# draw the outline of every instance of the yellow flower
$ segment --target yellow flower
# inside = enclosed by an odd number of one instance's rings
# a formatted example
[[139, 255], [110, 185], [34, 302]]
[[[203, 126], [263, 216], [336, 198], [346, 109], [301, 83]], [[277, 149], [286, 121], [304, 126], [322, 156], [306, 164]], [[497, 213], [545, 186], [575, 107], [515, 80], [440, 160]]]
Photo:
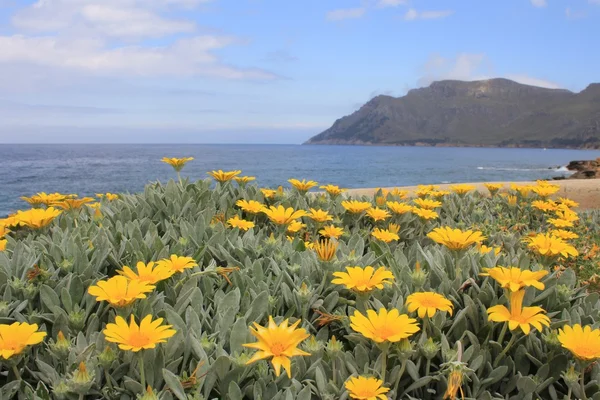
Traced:
[[88, 287], [88, 293], [96, 298], [96, 301], [106, 301], [115, 307], [123, 307], [132, 303], [136, 300], [146, 298], [146, 294], [154, 290], [155, 286], [148, 283], [137, 280], [131, 280], [124, 276], [118, 275], [106, 280], [97, 281], [96, 285]]
[[8, 359], [14, 355], [20, 354], [27, 346], [37, 344], [43, 341], [44, 337], [46, 336], [46, 332], [38, 332], [38, 325], [19, 322], [15, 322], [11, 324], [0, 324], [0, 358]]
[[261, 212], [264, 206], [262, 203], [254, 200], [249, 200], [249, 201], [241, 199], [243, 200], [237, 200], [236, 205], [239, 207], [244, 211], [254, 214]]
[[430, 209], [430, 210], [441, 207], [442, 203], [438, 201], [434, 200], [419, 198], [418, 198], [413, 201], [418, 207], [425, 209]]
[[375, 200], [376, 205], [381, 207], [382, 206], [386, 204], [386, 198], [382, 196], [377, 196], [376, 195]]
[[463, 231], [459, 229], [454, 229], [447, 226], [436, 228], [431, 232], [426, 235], [434, 241], [447, 247], [452, 250], [459, 250], [464, 249], [474, 244], [481, 243], [485, 238], [480, 231], [473, 231], [471, 230]]
[[515, 267], [505, 268], [507, 267], [498, 266], [493, 268], [483, 268], [484, 272], [479, 275], [484, 276], [489, 276], [498, 282], [501, 287], [509, 290], [515, 292], [522, 289], [522, 288], [532, 286], [539, 290], [544, 290], [545, 286], [540, 280], [549, 273], [545, 270], [533, 271], [525, 270]]
[[292, 208], [286, 208], [280, 204], [278, 207], [270, 206], [269, 208], [263, 207], [262, 212], [274, 223], [278, 225], [288, 225], [293, 221], [297, 219], [307, 215], [306, 211], [302, 210], [296, 210], [296, 211]]
[[418, 185], [417, 189], [414, 193], [419, 197], [425, 197], [429, 195], [432, 192], [438, 189], [439, 189], [439, 185]]
[[32, 209], [25, 211], [18, 211], [14, 216], [16, 222], [27, 226], [31, 228], [38, 229], [46, 226], [50, 224], [57, 216], [61, 214], [61, 211], [56, 209], [52, 207], [48, 207], [47, 209]]
[[507, 202], [507, 204], [512, 207], [515, 207], [517, 204], [517, 200], [518, 200], [516, 196], [512, 195], [508, 195], [506, 196]]
[[339, 227], [336, 227], [332, 225], [327, 225], [329, 226], [325, 226], [318, 232], [323, 236], [329, 238], [339, 239], [343, 234], [344, 233], [343, 228]]
[[413, 210], [413, 206], [410, 205], [406, 203], [393, 201], [388, 201], [386, 204], [389, 209], [395, 214], [400, 215], [404, 214]]
[[579, 235], [573, 232], [568, 231], [566, 230], [556, 229], [550, 231], [550, 234], [554, 236], [562, 239], [565, 240], [575, 239], [579, 238]]
[[321, 222], [322, 223], [324, 222], [333, 220], [333, 217], [326, 211], [319, 209], [310, 208], [310, 212], [307, 216], [317, 222]]
[[245, 220], [240, 218], [237, 214], [235, 216], [227, 220], [227, 223], [233, 228], [237, 228], [241, 230], [246, 231], [254, 227], [255, 226], [254, 222]]
[[136, 266], [136, 273], [128, 266], [124, 266], [122, 271], [118, 270], [115, 272], [131, 280], [135, 280], [152, 285], [169, 278], [176, 272], [163, 265], [161, 267], [153, 262], [146, 264], [143, 262], [138, 262]]
[[546, 201], [542, 200], [536, 200], [531, 203], [532, 207], [533, 207], [540, 210], [545, 212], [554, 211], [556, 210], [556, 203], [551, 200]]
[[177, 273], [178, 272], [182, 272], [186, 269], [190, 269], [194, 267], [199, 266], [192, 257], [179, 256], [175, 255], [171, 255], [170, 258], [164, 259], [157, 261], [158, 266], [165, 266]]
[[385, 394], [391, 390], [383, 386], [383, 381], [374, 377], [369, 377], [359, 376], [357, 377], [352, 377], [345, 383], [345, 387], [348, 391], [351, 399], [360, 400], [387, 400], [388, 398]]
[[6, 250], [7, 240], [5, 239], [0, 239], [0, 251], [4, 251]]
[[[394, 188], [388, 193], [395, 197], [397, 197], [401, 199], [405, 199], [408, 197], [409, 191], [398, 188]], [[383, 192], [387, 194], [388, 191]]]
[[563, 198], [561, 196], [558, 200], [559, 203], [569, 208], [575, 208], [579, 206], [579, 205], [580, 204], [575, 201], [567, 198]]
[[426, 314], [430, 318], [432, 318], [438, 310], [447, 312], [452, 316], [453, 308], [452, 303], [442, 295], [434, 292], [418, 292], [409, 295], [406, 301], [407, 308], [410, 313], [417, 310], [419, 318], [425, 318]]
[[366, 316], [356, 310], [350, 318], [351, 328], [365, 337], [378, 343], [389, 342], [398, 342], [409, 337], [420, 329], [415, 319], [409, 317], [405, 314], [400, 314], [396, 308], [389, 311], [384, 308], [380, 308], [378, 314], [373, 310], [367, 310]]
[[388, 226], [388, 230], [393, 233], [398, 234], [400, 230], [400, 226], [399, 225], [394, 223], [390, 223]]
[[564, 240], [549, 233], [540, 233], [532, 237], [524, 239], [528, 242], [528, 247], [540, 255], [554, 257], [559, 255], [565, 258], [569, 258], [570, 256], [577, 257], [579, 254], [577, 250], [571, 245], [564, 241]]
[[164, 318], [159, 318], [153, 321], [151, 314], [144, 317], [139, 325], [136, 323], [133, 315], [131, 314], [129, 326], [122, 316], [117, 316], [114, 323], [109, 323], [103, 331], [106, 341], [118, 344], [118, 347], [122, 350], [137, 352], [143, 349], [151, 349], [155, 348], [157, 344], [166, 342], [167, 339], [175, 335], [176, 332], [171, 325], [161, 325]]
[[113, 201], [119, 199], [119, 195], [118, 194], [108, 193], [102, 194], [100, 193], [95, 195], [99, 198], [105, 198], [110, 201]]
[[574, 226], [573, 222], [567, 220], [555, 218], [550, 218], [549, 217], [548, 222], [556, 228], [570, 228]]
[[491, 195], [493, 195], [503, 188], [504, 185], [500, 183], [484, 183], [484, 186], [487, 188]]
[[383, 289], [384, 284], [391, 284], [394, 279], [394, 277], [392, 273], [384, 267], [379, 267], [376, 271], [371, 265], [364, 268], [358, 267], [346, 267], [346, 272], [334, 272], [333, 275], [336, 279], [331, 280], [333, 284], [344, 285], [347, 289], [359, 292], [368, 292], [376, 289]]
[[349, 212], [355, 214], [361, 213], [371, 208], [372, 206], [370, 202], [366, 202], [354, 200], [346, 200], [341, 202], [341, 205]]
[[398, 234], [385, 229], [375, 228], [371, 234], [373, 237], [386, 243], [388, 243], [395, 240], [399, 240], [399, 236]]
[[532, 190], [534, 186], [528, 185], [511, 184], [510, 186], [512, 190], [516, 191], [522, 195], [520, 196], [527, 197], [528, 195]]
[[162, 157], [161, 161], [170, 165], [178, 172], [184, 167], [186, 163], [193, 160], [195, 158], [191, 157], [178, 158], [174, 158]]
[[276, 376], [280, 376], [280, 372], [282, 365], [285, 370], [289, 378], [291, 378], [291, 357], [298, 356], [306, 356], [311, 354], [298, 349], [298, 345], [303, 341], [310, 336], [304, 328], [297, 328], [301, 321], [297, 320], [294, 324], [288, 326], [290, 320], [286, 319], [278, 326], [270, 315], [269, 322], [265, 328], [255, 322], [254, 327], [250, 327], [250, 333], [258, 339], [258, 342], [243, 344], [244, 347], [250, 348], [258, 350], [246, 364], [250, 364], [263, 359], [270, 358], [275, 371]]
[[559, 186], [546, 184], [545, 185], [537, 186], [532, 187], [532, 191], [542, 198], [545, 198], [550, 196], [556, 193], [560, 188]]
[[439, 218], [439, 214], [436, 211], [414, 207], [411, 212], [416, 215], [420, 218], [424, 220], [428, 220], [435, 219]]
[[496, 256], [502, 251], [501, 247], [497, 247], [497, 246], [490, 247], [486, 245], [480, 244], [482, 245], [478, 246], [478, 251], [483, 255], [487, 254], [493, 251]]
[[342, 189], [335, 185], [333, 185], [329, 184], [329, 185], [320, 186], [320, 188], [325, 190], [330, 196], [335, 197], [348, 190], [346, 189]]
[[94, 199], [90, 197], [86, 197], [82, 198], [66, 198], [60, 201], [55, 202], [50, 205], [61, 208], [65, 210], [73, 210], [78, 209], [85, 204], [90, 203], [94, 201]]
[[311, 180], [307, 181], [304, 179], [300, 181], [296, 179], [290, 179], [287, 181], [299, 191], [304, 193], [305, 192], [318, 185], [318, 183], [314, 181]]
[[273, 198], [277, 192], [278, 191], [266, 188], [261, 188], [260, 190], [264, 197], [267, 198]]
[[473, 185], [467, 184], [459, 184], [457, 185], [451, 185], [450, 188], [452, 191], [460, 195], [463, 195], [477, 188]]
[[574, 326], [565, 325], [563, 329], [559, 329], [558, 338], [563, 347], [569, 350], [577, 359], [588, 361], [592, 361], [600, 358], [600, 329], [594, 329], [590, 326], [583, 327], [579, 324], [575, 324]]
[[429, 192], [428, 196], [435, 198], [440, 198], [450, 194], [450, 191], [434, 190], [436, 191], [433, 191]]
[[206, 173], [209, 175], [219, 182], [223, 183], [231, 180], [242, 172], [241, 170], [224, 171], [220, 170], [214, 170]]
[[233, 178], [237, 183], [242, 185], [250, 182], [256, 180], [256, 178], [252, 176], [237, 176]]
[[512, 331], [520, 327], [525, 335], [530, 333], [531, 326], [533, 326], [541, 332], [543, 326], [550, 326], [550, 319], [544, 313], [546, 312], [540, 307], [522, 307], [522, 303], [525, 292], [523, 289], [515, 292], [510, 292], [510, 312], [504, 305], [498, 305], [491, 307], [487, 310], [489, 321], [500, 322], [508, 322], [509, 329]]
[[27, 202], [32, 206], [44, 204], [45, 205], [49, 205], [52, 203], [63, 200], [68, 197], [73, 195], [68, 195], [57, 193], [48, 194], [44, 192], [40, 192], [30, 197], [26, 197], [24, 196], [20, 198]]
[[563, 208], [556, 211], [555, 213], [558, 218], [568, 221], [574, 222], [579, 220], [577, 213], [567, 208]]
[[375, 221], [382, 221], [390, 217], [390, 215], [388, 211], [375, 207], [377, 208], [371, 208], [367, 210], [366, 214], [370, 217]]
[[324, 239], [314, 243], [313, 249], [316, 253], [318, 257], [321, 261], [331, 261], [335, 256], [338, 247], [337, 242], [329, 239]]
[[291, 233], [295, 233], [306, 227], [306, 224], [296, 220], [292, 221], [291, 221], [287, 227], [287, 232]]

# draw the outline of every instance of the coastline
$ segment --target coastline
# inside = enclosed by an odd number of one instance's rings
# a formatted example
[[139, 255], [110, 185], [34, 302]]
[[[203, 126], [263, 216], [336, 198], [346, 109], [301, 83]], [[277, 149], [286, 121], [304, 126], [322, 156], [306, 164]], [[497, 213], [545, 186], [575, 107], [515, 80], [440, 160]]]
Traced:
[[[580, 203], [579, 210], [600, 209], [600, 179], [573, 179], [571, 180], [563, 180], [551, 181], [551, 183], [560, 186], [560, 190], [552, 198], [566, 197]], [[362, 188], [358, 189], [348, 189], [346, 194], [353, 196], [373, 195], [379, 188]], [[465, 182], [475, 186], [478, 191], [484, 194], [489, 193], [483, 182]], [[400, 186], [394, 187], [382, 188], [389, 190], [396, 188], [410, 191], [410, 196], [414, 196], [414, 192], [418, 186]], [[511, 183], [516, 183], [520, 185], [531, 184], [535, 184], [535, 182], [513, 182], [503, 181], [505, 182], [492, 182], [494, 183], [504, 184], [504, 188], [500, 191], [505, 191], [509, 188]], [[455, 185], [460, 183], [453, 183], [449, 184], [439, 184], [440, 189], [448, 191], [450, 186]]]

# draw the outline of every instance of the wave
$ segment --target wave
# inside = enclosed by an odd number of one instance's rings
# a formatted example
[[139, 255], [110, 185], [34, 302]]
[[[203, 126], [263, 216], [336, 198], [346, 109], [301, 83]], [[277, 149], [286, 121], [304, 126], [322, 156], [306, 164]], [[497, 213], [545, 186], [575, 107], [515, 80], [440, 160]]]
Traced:
[[484, 170], [507, 171], [547, 171], [560, 172], [571, 173], [574, 171], [569, 171], [565, 166], [545, 168], [519, 168], [497, 167], [486, 167], [478, 166], [477, 169], [480, 170]]

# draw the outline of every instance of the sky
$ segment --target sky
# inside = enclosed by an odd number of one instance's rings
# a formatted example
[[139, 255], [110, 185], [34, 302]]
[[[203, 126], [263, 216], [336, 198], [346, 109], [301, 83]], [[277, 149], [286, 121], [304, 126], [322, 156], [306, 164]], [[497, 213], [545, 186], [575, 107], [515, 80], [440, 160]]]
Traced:
[[599, 82], [600, 0], [161, 0], [0, 0], [0, 143], [300, 143], [330, 127], [336, 119], [351, 113], [377, 94], [402, 96], [409, 90], [442, 79], [476, 80], [502, 76], [525, 84], [581, 91], [591, 82]]

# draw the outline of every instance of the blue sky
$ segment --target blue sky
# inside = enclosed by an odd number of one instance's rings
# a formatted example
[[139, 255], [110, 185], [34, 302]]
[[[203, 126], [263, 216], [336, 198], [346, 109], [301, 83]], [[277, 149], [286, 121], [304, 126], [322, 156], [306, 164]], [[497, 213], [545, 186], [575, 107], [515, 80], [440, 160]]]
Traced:
[[377, 94], [403, 95], [411, 89], [441, 79], [474, 80], [501, 76], [527, 84], [580, 91], [590, 83], [599, 81], [600, 0], [157, 0], [0, 0], [0, 142], [86, 142], [299, 143], [329, 127], [336, 119], [350, 113]]

